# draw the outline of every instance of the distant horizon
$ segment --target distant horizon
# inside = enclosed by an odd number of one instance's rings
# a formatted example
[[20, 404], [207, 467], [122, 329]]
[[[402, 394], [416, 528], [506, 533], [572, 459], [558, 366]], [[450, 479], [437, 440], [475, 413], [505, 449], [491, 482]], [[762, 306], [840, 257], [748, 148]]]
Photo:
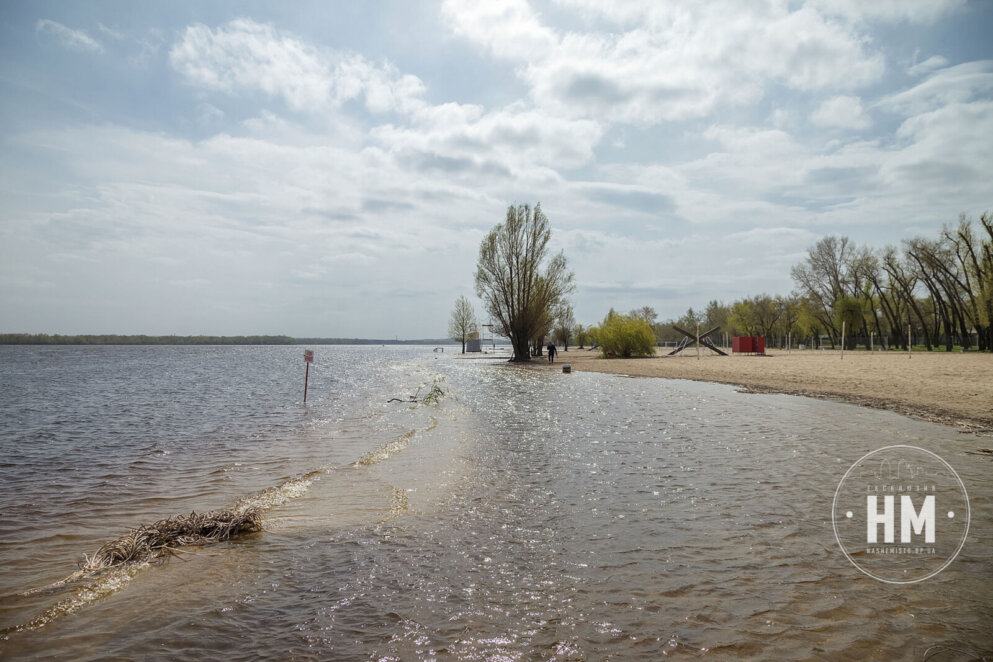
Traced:
[[[163, 341], [168, 340], [180, 340], [203, 339], [203, 342], [170, 343], [160, 342], [151, 344], [211, 344], [216, 345], [239, 344], [252, 344], [238, 341], [249, 339], [274, 340], [282, 339], [291, 340], [295, 342], [270, 342], [254, 343], [270, 345], [311, 344], [317, 345], [380, 344], [406, 345], [411, 344], [436, 345], [461, 345], [460, 341], [455, 341], [449, 338], [373, 338], [322, 336], [294, 336], [286, 334], [241, 334], [237, 335], [185, 334], [116, 334], [6, 333], [0, 332], [0, 345], [31, 345], [48, 344], [71, 345], [130, 345], [145, 344], [135, 341], [142, 339]], [[501, 337], [497, 337], [492, 341], [499, 345], [508, 344], [507, 340]], [[72, 340], [88, 339], [93, 340], [102, 338], [107, 340], [98, 342], [72, 342]], [[62, 339], [58, 342], [39, 342], [42, 338]]]

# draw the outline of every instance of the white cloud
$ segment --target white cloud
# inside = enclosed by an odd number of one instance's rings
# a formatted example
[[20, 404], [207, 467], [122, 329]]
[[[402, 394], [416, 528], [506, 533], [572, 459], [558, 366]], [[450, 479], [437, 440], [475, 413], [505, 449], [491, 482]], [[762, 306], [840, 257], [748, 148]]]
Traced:
[[902, 149], [890, 155], [882, 164], [881, 174], [890, 186], [930, 191], [930, 197], [940, 196], [939, 201], [928, 202], [970, 208], [974, 205], [988, 205], [991, 193], [989, 169], [990, 136], [993, 136], [993, 101], [986, 100], [967, 103], [954, 103], [907, 119], [897, 131], [897, 137], [906, 142]]
[[[20, 226], [0, 225], [0, 264], [13, 257], [48, 268], [38, 279], [68, 279], [53, 305], [94, 296], [109, 301], [126, 300], [135, 287], [143, 292], [131, 321], [115, 321], [132, 329], [136, 319], [152, 328], [172, 330], [170, 319], [183, 319], [191, 292], [175, 292], [166, 284], [195, 277], [208, 283], [212, 297], [228, 307], [203, 313], [198, 324], [241, 333], [270, 323], [274, 298], [259, 293], [275, 287], [289, 312], [320, 291], [343, 299], [337, 307], [321, 302], [323, 329], [370, 323], [369, 300], [380, 301], [398, 286], [397, 273], [439, 289], [446, 315], [456, 288], [467, 288], [481, 232], [463, 227], [470, 215], [458, 191], [449, 192], [450, 183], [434, 175], [407, 171], [389, 158], [339, 145], [320, 134], [306, 133], [287, 139], [285, 125], [275, 138], [219, 135], [198, 143], [115, 127], [53, 130], [24, 137], [32, 145], [58, 145], [72, 183], [58, 185], [58, 211], [18, 214]], [[294, 322], [273, 332], [311, 333]], [[425, 336], [433, 335], [430, 322], [412, 324]], [[347, 308], [356, 314], [349, 320], [335, 319]], [[122, 270], [134, 277], [120, 279]], [[155, 266], [140, 270], [139, 263]]]
[[377, 66], [361, 55], [319, 49], [290, 36], [284, 35], [271, 26], [239, 18], [216, 30], [200, 24], [188, 27], [170, 52], [170, 61], [191, 83], [208, 89], [230, 93], [261, 91], [271, 96], [280, 97], [293, 109], [319, 112], [363, 96], [368, 108], [374, 112], [398, 111], [409, 112], [422, 106], [423, 83], [416, 76], [400, 74], [390, 62]]
[[993, 92], [993, 59], [965, 63], [939, 70], [914, 87], [886, 97], [878, 102], [879, 107], [902, 114], [911, 115], [934, 110], [953, 103], [966, 102], [979, 96]]
[[371, 135], [385, 150], [412, 156], [419, 161], [419, 166], [450, 171], [453, 175], [461, 171], [489, 172], [493, 175], [527, 171], [537, 165], [564, 168], [582, 165], [593, 157], [593, 149], [603, 134], [598, 124], [588, 120], [572, 120], [517, 106], [484, 114], [481, 107], [447, 104], [426, 109], [417, 114], [412, 127], [383, 126], [373, 129]]
[[947, 66], [950, 62], [945, 57], [938, 55], [929, 58], [922, 62], [917, 63], [907, 68], [908, 74], [916, 76], [928, 74], [936, 70]]
[[[560, 114], [650, 125], [662, 121], [704, 116], [720, 104], [750, 103], [762, 97], [770, 83], [778, 82], [798, 90], [853, 89], [878, 80], [884, 70], [883, 56], [867, 51], [867, 40], [848, 25], [828, 20], [815, 10], [807, 8], [791, 11], [781, 3], [718, 3], [665, 6], [654, 3], [604, 3], [587, 0], [564, 0], [560, 3], [590, 18], [590, 32], [553, 30], [522, 0], [509, 5], [497, 3], [497, 9], [465, 0], [447, 0], [443, 12], [453, 31], [485, 48], [495, 56], [517, 63], [519, 75], [530, 85], [533, 103]], [[618, 32], [607, 31], [610, 24], [622, 27]]]
[[518, 60], [541, 59], [558, 46], [559, 38], [552, 30], [542, 25], [538, 16], [531, 8], [526, 0], [507, 0], [503, 2], [472, 2], [468, 0], [446, 0], [442, 8], [443, 13], [455, 33], [483, 44], [497, 56]]
[[119, 41], [125, 37], [124, 33], [109, 27], [101, 22], [98, 22], [97, 25], [99, 31], [103, 34], [115, 40]]
[[103, 51], [102, 45], [83, 31], [72, 29], [58, 22], [47, 19], [41, 19], [36, 24], [36, 32], [51, 35], [57, 38], [64, 48], [79, 52], [91, 52], [98, 53]]
[[859, 97], [851, 96], [839, 96], [825, 100], [811, 116], [811, 120], [818, 125], [848, 129], [864, 129], [870, 125], [871, 121], [865, 114]]

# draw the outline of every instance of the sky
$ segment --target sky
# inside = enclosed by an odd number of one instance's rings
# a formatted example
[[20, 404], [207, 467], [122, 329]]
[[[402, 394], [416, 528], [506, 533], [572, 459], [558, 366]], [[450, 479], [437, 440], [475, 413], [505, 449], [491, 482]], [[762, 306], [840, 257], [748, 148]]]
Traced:
[[577, 322], [596, 323], [609, 311], [652, 306], [665, 319], [719, 300], [793, 291], [790, 269], [820, 237], [834, 233], [879, 248], [993, 209], [993, 3], [961, 0], [848, 0], [691, 2], [572, 0], [406, 2], [20, 2], [5, 0], [0, 12], [0, 332], [254, 335], [391, 338], [443, 338], [456, 297], [466, 294], [486, 321], [473, 287], [480, 241], [514, 203], [540, 203], [552, 226], [552, 248], [565, 254], [575, 275], [574, 309]]

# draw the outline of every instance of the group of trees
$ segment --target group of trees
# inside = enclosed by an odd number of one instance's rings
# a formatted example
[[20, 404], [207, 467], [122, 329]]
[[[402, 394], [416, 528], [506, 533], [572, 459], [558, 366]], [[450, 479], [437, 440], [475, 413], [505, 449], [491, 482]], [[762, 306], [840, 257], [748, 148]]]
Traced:
[[854, 334], [865, 337], [871, 334], [884, 339], [887, 344], [907, 346], [907, 329], [929, 349], [942, 345], [950, 352], [955, 344], [966, 348], [976, 344], [980, 351], [993, 351], [993, 216], [988, 211], [980, 217], [978, 226], [968, 219], [961, 217], [956, 227], [946, 227], [934, 238], [917, 237], [903, 241], [900, 249], [890, 246], [880, 250], [858, 246], [844, 237], [826, 237], [811, 248], [805, 261], [793, 268], [792, 275], [812, 323], [836, 342], [842, 320]]
[[[679, 319], [660, 322], [655, 310], [647, 305], [623, 315], [612, 309], [598, 326], [578, 325], [566, 297], [573, 289], [573, 276], [562, 253], [549, 257], [550, 224], [539, 206], [509, 206], [505, 222], [495, 227], [481, 243], [475, 280], [476, 291], [495, 324], [495, 332], [510, 339], [516, 360], [527, 360], [539, 353], [547, 337], [568, 348], [569, 344], [599, 346], [605, 355], [628, 356], [651, 354], [653, 343], [679, 340], [682, 336], [674, 327], [704, 332], [718, 326], [727, 335], [765, 336], [768, 346], [783, 346], [788, 342], [839, 345], [844, 327], [845, 343], [850, 348], [860, 343], [905, 349], [916, 340], [928, 349], [978, 346], [979, 351], [993, 351], [993, 214], [985, 212], [976, 223], [963, 217], [955, 227], [945, 227], [936, 237], [905, 239], [900, 246], [877, 249], [858, 245], [846, 237], [826, 236], [810, 248], [805, 259], [790, 270], [796, 289], [789, 296], [754, 295], [728, 304], [713, 300], [701, 312], [690, 309]], [[460, 296], [450, 326], [450, 335], [457, 340], [477, 326], [469, 302]]]
[[956, 227], [946, 227], [934, 238], [919, 237], [903, 241], [900, 248], [889, 246], [880, 250], [858, 245], [846, 237], [830, 236], [820, 239], [790, 272], [797, 289], [789, 296], [756, 295], [727, 304], [712, 300], [702, 312], [689, 309], [680, 319], [653, 325], [658, 341], [677, 340], [682, 336], [672, 328], [673, 324], [692, 331], [698, 323], [703, 331], [718, 326], [729, 335], [763, 335], [770, 346], [783, 346], [786, 342], [840, 345], [843, 326], [848, 349], [860, 344], [907, 349], [909, 341], [924, 345], [927, 349], [977, 346], [980, 351], [993, 350], [993, 215], [984, 212], [977, 224], [962, 217]]

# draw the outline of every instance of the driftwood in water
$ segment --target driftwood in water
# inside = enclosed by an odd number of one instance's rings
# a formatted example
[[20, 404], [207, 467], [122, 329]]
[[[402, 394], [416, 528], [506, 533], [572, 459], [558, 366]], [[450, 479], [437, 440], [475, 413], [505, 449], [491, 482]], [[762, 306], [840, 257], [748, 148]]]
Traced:
[[438, 384], [437, 379], [430, 392], [420, 400], [418, 398], [419, 393], [423, 385], [418, 388], [414, 395], [408, 396], [408, 400], [403, 400], [399, 398], [390, 398], [386, 403], [395, 402], [417, 403], [420, 402], [431, 404], [436, 404], [445, 394]]
[[106, 543], [92, 556], [86, 556], [79, 569], [83, 573], [89, 573], [124, 564], [146, 562], [172, 553], [175, 547], [193, 545], [203, 545], [230, 539], [235, 535], [260, 531], [262, 522], [261, 511], [257, 508], [249, 508], [242, 510], [225, 510], [202, 513], [192, 512], [188, 515], [178, 515], [133, 529], [125, 536]]

